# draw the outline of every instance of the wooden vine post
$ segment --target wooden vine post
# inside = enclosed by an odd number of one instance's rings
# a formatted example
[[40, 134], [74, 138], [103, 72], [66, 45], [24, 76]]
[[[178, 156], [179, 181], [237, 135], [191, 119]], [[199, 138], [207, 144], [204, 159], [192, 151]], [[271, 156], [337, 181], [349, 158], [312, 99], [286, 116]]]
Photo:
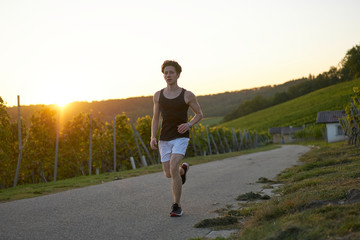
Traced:
[[207, 125], [206, 128], [207, 140], [209, 151], [209, 155], [212, 155], [212, 150], [210, 140], [209, 133]]
[[113, 120], [113, 163], [114, 167], [113, 170], [115, 173], [117, 168], [116, 159], [116, 115], [114, 115]]
[[89, 176], [91, 176], [92, 168], [92, 114], [89, 114]]
[[56, 140], [55, 155], [54, 172], [54, 181], [58, 180], [57, 179], [57, 174], [58, 158], [59, 144], [59, 140], [60, 124], [60, 107], [59, 107], [57, 116], [57, 120], [56, 123], [57, 121], [56, 136]]
[[18, 104], [18, 134], [19, 148], [19, 152], [17, 165], [16, 172], [14, 179], [14, 183], [13, 186], [15, 187], [17, 184], [19, 172], [21, 162], [22, 158], [22, 143], [21, 126], [21, 122], [20, 105], [20, 97], [18, 94], [17, 98]]

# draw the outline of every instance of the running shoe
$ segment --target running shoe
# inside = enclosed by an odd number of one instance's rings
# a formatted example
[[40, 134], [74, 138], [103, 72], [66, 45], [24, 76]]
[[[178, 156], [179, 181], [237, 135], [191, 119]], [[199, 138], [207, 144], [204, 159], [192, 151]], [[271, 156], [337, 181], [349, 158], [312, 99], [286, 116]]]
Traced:
[[183, 212], [181, 208], [182, 207], [179, 207], [177, 203], [174, 203], [172, 206], [172, 210], [170, 214], [171, 217], [178, 217], [182, 216]]
[[187, 172], [189, 169], [189, 164], [187, 163], [183, 163], [181, 167], [182, 168], [184, 169], [184, 175], [181, 175], [182, 180], [182, 184], [184, 184], [186, 180], [186, 176]]

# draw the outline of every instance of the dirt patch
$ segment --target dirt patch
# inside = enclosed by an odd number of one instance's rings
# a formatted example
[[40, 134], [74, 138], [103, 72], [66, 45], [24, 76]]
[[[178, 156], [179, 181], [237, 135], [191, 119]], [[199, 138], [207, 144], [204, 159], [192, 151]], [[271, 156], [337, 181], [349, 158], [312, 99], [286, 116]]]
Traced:
[[304, 231], [300, 228], [296, 227], [292, 226], [294, 227], [290, 227], [282, 231], [275, 234], [275, 235], [268, 238], [265, 239], [267, 240], [283, 240], [294, 239], [298, 239], [295, 237], [297, 237]]
[[346, 197], [345, 203], [352, 204], [352, 203], [356, 203], [360, 201], [360, 189], [352, 189], [347, 192]]
[[272, 180], [270, 180], [264, 177], [260, 177], [257, 181], [257, 183], [274, 183], [274, 181]]
[[241, 201], [247, 201], [262, 200], [266, 200], [271, 198], [267, 195], [262, 195], [257, 193], [251, 192], [247, 192], [249, 193], [242, 194], [237, 197], [236, 196], [236, 200]]
[[219, 217], [211, 219], [207, 219], [203, 220], [198, 223], [194, 225], [194, 227], [199, 228], [207, 228], [219, 226], [225, 226], [234, 224], [238, 222], [238, 220], [236, 217], [230, 216], [225, 216], [223, 217]]
[[319, 208], [323, 206], [334, 205], [353, 204], [359, 202], [360, 202], [360, 190], [358, 189], [350, 189], [346, 194], [345, 201], [344, 199], [332, 200], [317, 200], [307, 203], [298, 210], [301, 211], [302, 211], [313, 208]]

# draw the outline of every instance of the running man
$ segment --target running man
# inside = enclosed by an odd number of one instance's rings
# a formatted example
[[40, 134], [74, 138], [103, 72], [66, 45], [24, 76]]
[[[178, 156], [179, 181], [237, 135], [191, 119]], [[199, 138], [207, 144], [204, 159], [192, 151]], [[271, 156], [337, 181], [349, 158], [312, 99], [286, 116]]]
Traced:
[[[172, 210], [170, 214], [171, 217], [181, 217], [183, 213], [180, 202], [182, 187], [186, 180], [186, 174], [190, 166], [186, 163], [180, 164], [185, 155], [189, 140], [189, 130], [204, 117], [199, 104], [194, 94], [178, 86], [178, 79], [182, 71], [181, 65], [174, 61], [166, 60], [160, 67], [167, 85], [165, 88], [155, 93], [153, 99], [154, 104], [153, 109], [153, 115], [151, 129], [151, 136], [150, 145], [153, 150], [156, 150], [158, 144], [164, 174], [167, 178], [171, 178], [173, 201]], [[162, 118], [162, 123], [160, 137], [158, 143], [156, 137], [159, 126], [160, 114]], [[188, 122], [188, 108], [190, 107], [194, 113], [194, 117]]]

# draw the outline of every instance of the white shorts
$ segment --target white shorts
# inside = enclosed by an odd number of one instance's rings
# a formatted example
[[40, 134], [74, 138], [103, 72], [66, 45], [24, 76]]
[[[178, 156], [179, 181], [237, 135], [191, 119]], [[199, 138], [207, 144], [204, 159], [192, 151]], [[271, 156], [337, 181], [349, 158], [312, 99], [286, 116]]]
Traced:
[[160, 140], [159, 143], [159, 149], [161, 157], [161, 162], [165, 162], [170, 161], [172, 153], [173, 154], [180, 154], [185, 156], [185, 155], [190, 138], [178, 138], [170, 141], [164, 141]]

